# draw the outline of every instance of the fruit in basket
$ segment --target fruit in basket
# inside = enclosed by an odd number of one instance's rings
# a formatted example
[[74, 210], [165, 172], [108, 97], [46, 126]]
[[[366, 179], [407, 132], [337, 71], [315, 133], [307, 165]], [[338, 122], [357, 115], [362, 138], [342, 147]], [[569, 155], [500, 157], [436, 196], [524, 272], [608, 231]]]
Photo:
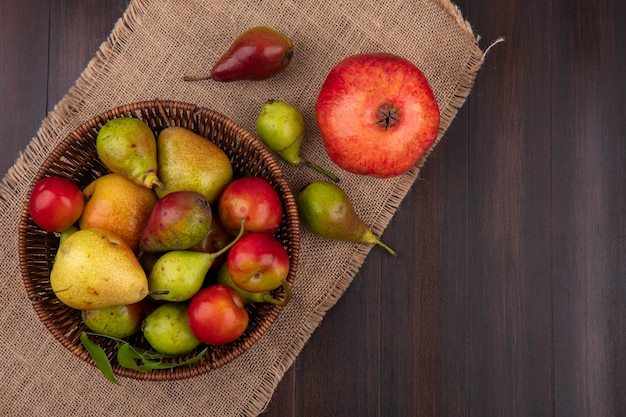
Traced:
[[208, 253], [185, 250], [174, 250], [165, 253], [156, 260], [148, 277], [149, 290], [155, 293], [150, 296], [156, 300], [180, 302], [188, 300], [199, 291], [211, 266], [216, 258], [227, 252], [243, 235], [244, 230], [242, 222], [239, 235], [231, 242], [219, 251], [214, 253]]
[[207, 235], [212, 223], [212, 210], [207, 200], [200, 193], [193, 191], [178, 191], [166, 195], [156, 203], [146, 223], [140, 238], [139, 252], [161, 252], [171, 250], [181, 250], [188, 249], [196, 245]]
[[[189, 250], [210, 253], [214, 253], [219, 251], [232, 241], [234, 238], [223, 226], [216, 209], [212, 208], [212, 220], [210, 228], [208, 232], [202, 240], [196, 245]], [[227, 254], [224, 253], [214, 260], [213, 264], [211, 265], [210, 270], [215, 270], [221, 266], [224, 262]]]
[[285, 293], [284, 297], [281, 300], [275, 297], [272, 291], [260, 292], [252, 292], [246, 291], [238, 287], [233, 281], [228, 271], [227, 265], [223, 264], [217, 271], [215, 279], [215, 283], [229, 286], [239, 293], [246, 305], [254, 303], [270, 303], [279, 306], [285, 306], [290, 300], [291, 289], [289, 284], [285, 279], [280, 283]]
[[135, 252], [138, 248], [141, 234], [158, 200], [153, 190], [139, 185], [120, 175], [113, 173], [109, 173], [95, 179], [83, 189], [85, 204], [83, 212], [79, 220], [80, 229], [99, 228], [111, 231], [124, 240]]
[[218, 202], [218, 214], [225, 229], [230, 233], [234, 235], [238, 233], [242, 217], [245, 220], [245, 231], [250, 232], [260, 232], [272, 235], [278, 230], [283, 216], [283, 209], [280, 197], [274, 187], [266, 180], [260, 177], [249, 176], [239, 178], [229, 183], [220, 196]]
[[251, 80], [255, 81], [269, 79], [285, 69], [291, 61], [294, 49], [292, 41], [287, 36], [272, 28], [264, 26], [256, 26], [241, 33], [214, 65], [208, 75], [200, 76], [184, 76], [185, 81], [211, 80], [225, 82], [244, 80]]
[[305, 133], [305, 122], [303, 117], [299, 110], [294, 106], [288, 103], [278, 100], [269, 100], [262, 106], [261, 111], [257, 119], [256, 128], [259, 139], [269, 148], [285, 161], [294, 166], [303, 165], [307, 166], [321, 173], [336, 182], [339, 180], [337, 176], [310, 162], [300, 156], [300, 149], [304, 139]]
[[150, 252], [146, 253], [141, 253], [138, 255], [138, 259], [146, 275], [149, 275], [154, 267], [159, 258], [165, 253], [163, 252]]
[[202, 343], [194, 335], [189, 325], [188, 312], [188, 306], [184, 303], [166, 303], [159, 306], [145, 318], [142, 328], [144, 337], [152, 347], [156, 351], [163, 354], [172, 355], [182, 355], [190, 352]]
[[133, 251], [122, 239], [113, 232], [103, 229], [82, 229], [72, 234], [59, 246], [50, 275], [50, 284], [57, 298], [69, 307], [81, 310], [101, 309], [115, 305], [133, 304], [145, 298], [149, 294], [147, 277]]
[[96, 140], [96, 146], [98, 157], [107, 168], [113, 172], [129, 179], [139, 185], [148, 188], [157, 188], [163, 186], [157, 175], [158, 168], [156, 150], [156, 142], [154, 134], [150, 127], [140, 119], [129, 117], [123, 117], [110, 120], [103, 125], [98, 132]]
[[440, 120], [439, 108], [428, 81], [419, 68], [407, 59], [388, 53], [364, 53], [348, 57], [332, 68], [321, 88], [315, 107], [316, 120], [328, 155], [338, 165], [351, 173], [387, 178], [405, 173], [424, 157], [437, 138]]
[[288, 253], [279, 240], [274, 237], [264, 233], [253, 232], [247, 234], [234, 244], [228, 253], [226, 263], [229, 275], [234, 283], [244, 291], [255, 292], [265, 292], [273, 290], [281, 286], [282, 281], [286, 280], [289, 270], [290, 262]]
[[29, 200], [29, 212], [34, 222], [42, 229], [49, 232], [62, 232], [74, 225], [82, 213], [84, 206], [84, 201], [83, 196], [78, 186], [69, 180], [61, 177], [46, 177], [38, 181], [34, 187]]
[[59, 233], [59, 245], [70, 236], [70, 235], [79, 230], [77, 226], [74, 223], [73, 225]]
[[244, 333], [249, 323], [249, 316], [242, 298], [234, 289], [222, 284], [214, 284], [203, 289], [195, 295], [189, 303], [188, 314], [190, 328], [196, 337], [203, 343], [210, 345], [222, 345], [234, 341]]
[[391, 254], [396, 256], [396, 252], [378, 239], [365, 223], [359, 218], [347, 194], [335, 184], [328, 181], [317, 181], [309, 184], [300, 192], [296, 199], [298, 211], [302, 224], [311, 232], [321, 237], [331, 239], [353, 242], [359, 242], [371, 244], [377, 244], [384, 248]]
[[210, 204], [215, 203], [223, 189], [233, 180], [233, 169], [227, 154], [216, 145], [205, 138], [188, 129], [176, 126], [172, 126], [163, 130], [157, 137], [158, 165], [159, 174], [164, 186], [155, 190], [159, 199], [174, 191], [196, 191], [203, 195]]
[[108, 307], [102, 309], [88, 310], [81, 311], [81, 317], [86, 326], [92, 331], [103, 335], [120, 338], [125, 338], [141, 331], [141, 326], [143, 321], [148, 314], [154, 310], [155, 306], [146, 298], [138, 302], [128, 305], [119, 305]]

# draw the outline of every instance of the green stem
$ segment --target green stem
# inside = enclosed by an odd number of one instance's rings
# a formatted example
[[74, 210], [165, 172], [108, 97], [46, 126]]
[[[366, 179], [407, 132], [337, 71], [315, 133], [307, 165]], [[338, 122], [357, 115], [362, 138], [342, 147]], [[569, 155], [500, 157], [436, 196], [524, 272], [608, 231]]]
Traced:
[[380, 246], [387, 250], [391, 255], [396, 256], [397, 256], [397, 253], [392, 249], [381, 241], [378, 237], [376, 237], [372, 231], [368, 229], [361, 239], [362, 242], [366, 243], [375, 244]]
[[317, 171], [326, 176], [335, 182], [339, 182], [339, 178], [334, 174], [313, 163], [308, 161], [302, 158], [301, 163], [302, 163], [310, 168], [311, 168]]
[[284, 280], [280, 282], [282, 283], [283, 288], [285, 292], [285, 296], [283, 300], [279, 300], [273, 297], [272, 293], [270, 292], [263, 293], [263, 302], [270, 303], [274, 305], [281, 306], [285, 306], [290, 301], [291, 297], [291, 291], [289, 283]]
[[211, 258], [214, 259], [218, 258], [220, 256], [228, 251], [243, 235], [245, 231], [245, 218], [241, 218], [241, 223], [240, 230], [237, 236], [228, 244], [218, 251], [210, 254]]

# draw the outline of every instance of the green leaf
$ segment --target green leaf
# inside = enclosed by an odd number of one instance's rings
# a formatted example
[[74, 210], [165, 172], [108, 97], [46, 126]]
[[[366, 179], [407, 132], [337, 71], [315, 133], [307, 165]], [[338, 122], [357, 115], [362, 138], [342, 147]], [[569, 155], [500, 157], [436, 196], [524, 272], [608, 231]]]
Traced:
[[[119, 365], [124, 368], [135, 370], [139, 372], [148, 372], [153, 370], [168, 369], [189, 365], [200, 361], [209, 348], [205, 347], [198, 355], [180, 363], [173, 363], [161, 362], [162, 359], [176, 358], [176, 355], [170, 355], [146, 350], [132, 346], [127, 342], [122, 339], [96, 333], [83, 333], [81, 336], [81, 341], [85, 340], [91, 347], [85, 346], [103, 374], [111, 381], [120, 384], [115, 380], [111, 365], [105, 352], [97, 345], [89, 340], [87, 334], [104, 337], [117, 341], [117, 360]], [[98, 354], [98, 360], [93, 356]], [[106, 371], [107, 366], [110, 371]], [[111, 376], [110, 379], [107, 375]]]
[[136, 360], [140, 360], [141, 356], [136, 354], [128, 343], [124, 343], [118, 345], [117, 359], [120, 366], [129, 369], [133, 369], [137, 366], [136, 364]]
[[190, 365], [199, 361], [200, 361], [208, 349], [206, 346], [202, 351], [195, 356], [187, 360], [180, 363], [169, 363], [157, 362], [154, 369], [167, 369], [174, 368], [179, 366], [183, 366]]
[[122, 385], [116, 380], [111, 364], [104, 350], [98, 345], [91, 341], [86, 333], [82, 331], [80, 338], [81, 343], [85, 348], [95, 363], [98, 368], [105, 377], [110, 381], [118, 385]]

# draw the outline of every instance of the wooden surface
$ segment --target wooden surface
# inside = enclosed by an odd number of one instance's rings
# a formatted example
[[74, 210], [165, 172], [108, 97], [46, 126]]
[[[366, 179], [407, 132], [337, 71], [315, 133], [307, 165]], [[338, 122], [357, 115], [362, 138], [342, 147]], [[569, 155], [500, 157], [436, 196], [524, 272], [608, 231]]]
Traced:
[[[348, 291], [330, 312], [280, 383], [264, 416], [617, 416], [626, 414], [626, 169], [626, 4], [621, 0], [464, 0], [457, 3], [482, 39], [482, 48], [501, 35], [507, 40], [491, 50], [469, 98], [385, 233], [384, 240], [403, 254], [393, 259], [380, 250], [373, 250]], [[30, 0], [0, 2], [0, 111], [1, 141], [0, 172], [3, 176], [48, 113], [72, 85], [126, 8], [126, 0]]]

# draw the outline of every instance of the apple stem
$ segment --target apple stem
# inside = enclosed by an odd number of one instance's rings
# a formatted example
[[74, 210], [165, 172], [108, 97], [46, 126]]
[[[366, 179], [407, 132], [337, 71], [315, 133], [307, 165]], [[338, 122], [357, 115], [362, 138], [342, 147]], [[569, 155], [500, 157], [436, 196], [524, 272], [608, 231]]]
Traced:
[[196, 81], [209, 80], [213, 78], [209, 75], [210, 76], [201, 76], [197, 77], [191, 76], [184, 76], [183, 79], [185, 81]]
[[304, 159], [301, 159], [301, 163], [321, 173], [329, 178], [335, 182], [339, 182], [339, 178], [337, 176], [315, 164]]

